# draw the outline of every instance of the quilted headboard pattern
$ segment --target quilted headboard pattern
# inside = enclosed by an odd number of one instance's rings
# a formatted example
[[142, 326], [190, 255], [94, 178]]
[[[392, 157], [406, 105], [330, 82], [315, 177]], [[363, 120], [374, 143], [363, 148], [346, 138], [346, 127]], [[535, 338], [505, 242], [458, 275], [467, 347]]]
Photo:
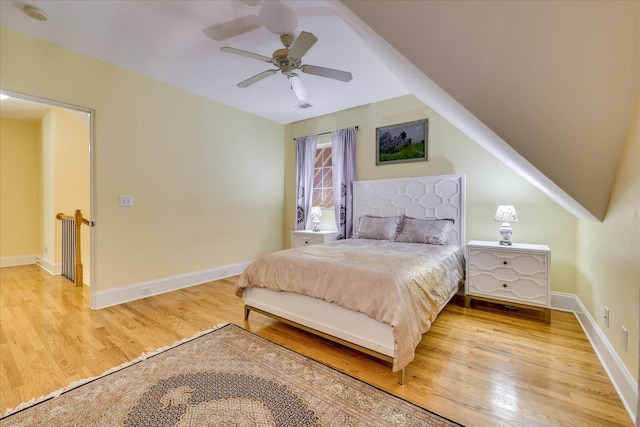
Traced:
[[465, 175], [447, 175], [445, 176], [430, 176], [381, 180], [359, 181], [354, 183], [353, 199], [354, 205], [354, 225], [356, 229], [360, 217], [364, 215], [383, 216], [392, 216], [404, 214], [411, 217], [423, 219], [454, 219], [454, 225], [450, 235], [450, 243], [463, 247], [465, 243]]

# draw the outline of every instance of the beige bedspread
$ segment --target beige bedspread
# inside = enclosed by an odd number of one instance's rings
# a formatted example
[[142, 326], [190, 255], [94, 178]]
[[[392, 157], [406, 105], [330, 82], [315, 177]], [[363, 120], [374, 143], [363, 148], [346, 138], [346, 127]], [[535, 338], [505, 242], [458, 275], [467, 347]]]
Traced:
[[324, 244], [307, 246], [280, 251], [263, 256], [252, 263], [239, 278], [236, 287], [237, 296], [242, 296], [245, 287], [258, 287], [302, 294], [334, 303], [351, 310], [361, 312], [378, 321], [392, 326], [395, 344], [393, 372], [400, 370], [413, 360], [415, 348], [438, 314], [458, 289], [458, 283], [464, 278], [464, 258], [462, 249], [451, 245], [433, 245], [362, 239], [347, 239]]

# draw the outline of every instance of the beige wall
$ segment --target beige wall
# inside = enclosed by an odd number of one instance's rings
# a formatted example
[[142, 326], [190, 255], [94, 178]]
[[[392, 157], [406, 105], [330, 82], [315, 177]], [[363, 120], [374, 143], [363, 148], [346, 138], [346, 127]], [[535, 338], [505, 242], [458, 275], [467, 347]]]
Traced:
[[[285, 219], [283, 239], [288, 243], [290, 232], [294, 227], [295, 205], [295, 144], [292, 138], [358, 125], [356, 157], [358, 180], [382, 179], [401, 177], [447, 174], [467, 174], [467, 240], [499, 241], [498, 224], [492, 220], [498, 204], [514, 204], [521, 221], [512, 224], [514, 230], [513, 241], [546, 244], [550, 246], [552, 253], [551, 281], [553, 291], [575, 293], [575, 259], [576, 219], [530, 184], [467, 137], [413, 95], [403, 97], [368, 105], [313, 119], [294, 123], [286, 126], [286, 144]], [[375, 149], [376, 127], [416, 120], [423, 118], [429, 118], [429, 161], [376, 166]]]
[[40, 126], [38, 122], [6, 119], [0, 119], [0, 257], [11, 257], [25, 255], [31, 255], [35, 256], [41, 253], [39, 244], [40, 238], [40, 143]]
[[39, 213], [42, 232], [41, 251], [43, 261], [43, 265], [48, 265], [52, 270], [56, 263], [56, 241], [55, 196], [55, 114], [51, 111], [42, 118], [41, 125], [42, 130], [41, 139], [42, 166], [41, 177], [42, 211]]
[[[56, 213], [60, 212], [70, 215], [74, 215], [76, 209], [80, 209], [85, 217], [90, 218], [90, 181], [89, 130], [88, 113], [81, 117], [68, 110], [60, 108], [54, 108], [56, 127], [55, 132], [56, 154], [55, 164], [56, 170], [55, 193], [55, 206]], [[81, 226], [82, 233], [82, 260], [84, 273], [87, 283], [90, 276], [89, 247], [89, 228], [85, 225]], [[56, 220], [57, 228], [56, 248], [61, 248], [61, 222]], [[61, 255], [58, 250], [57, 259], [61, 262]]]
[[[638, 101], [620, 162], [605, 218], [602, 223], [579, 221], [577, 240], [577, 294], [602, 330], [618, 355], [635, 378], [638, 378], [638, 369], [640, 306], [640, 221], [639, 217], [640, 203], [640, 93]], [[624, 350], [621, 343], [621, 329], [624, 325], [628, 331], [628, 350]], [[604, 323], [604, 306], [610, 309], [610, 319], [608, 329]]]
[[[94, 177], [96, 257], [93, 287], [100, 291], [246, 261], [282, 247], [284, 156], [284, 131], [283, 126], [199, 96], [5, 28], [0, 28], [0, 86], [4, 89], [92, 109], [95, 113]], [[120, 194], [133, 195], [134, 208], [119, 208], [118, 201]]]
[[[67, 215], [74, 215], [76, 209], [80, 209], [85, 217], [90, 217], [90, 178], [89, 131], [88, 120], [83, 123], [80, 118], [69, 110], [61, 108], [53, 108], [42, 118], [42, 145], [43, 161], [42, 178], [43, 208], [41, 214], [43, 232], [42, 255], [51, 265], [60, 265], [62, 261], [62, 223], [54, 218], [57, 213], [63, 213]], [[86, 226], [82, 226], [82, 258], [85, 285], [90, 283], [90, 229]]]

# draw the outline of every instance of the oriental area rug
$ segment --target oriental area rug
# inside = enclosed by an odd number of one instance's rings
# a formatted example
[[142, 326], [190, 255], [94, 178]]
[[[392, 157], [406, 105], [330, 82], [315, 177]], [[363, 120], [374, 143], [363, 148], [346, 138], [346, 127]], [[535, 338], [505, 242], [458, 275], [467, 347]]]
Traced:
[[233, 324], [227, 324], [114, 369], [96, 378], [90, 379], [12, 410], [0, 420], [2, 426], [207, 426], [455, 426], [460, 425], [256, 335]]

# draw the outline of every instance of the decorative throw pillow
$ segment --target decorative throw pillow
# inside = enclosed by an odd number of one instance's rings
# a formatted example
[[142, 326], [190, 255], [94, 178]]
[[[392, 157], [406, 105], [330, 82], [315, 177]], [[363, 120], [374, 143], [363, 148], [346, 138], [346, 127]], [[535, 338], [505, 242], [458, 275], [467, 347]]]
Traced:
[[453, 220], [449, 219], [441, 220], [424, 220], [403, 216], [399, 231], [396, 237], [395, 241], [399, 242], [414, 243], [422, 243], [438, 245], [443, 245], [449, 243], [449, 234], [453, 225]]
[[385, 240], [393, 240], [397, 234], [400, 222], [400, 216], [385, 217], [365, 216], [360, 217], [355, 238]]

